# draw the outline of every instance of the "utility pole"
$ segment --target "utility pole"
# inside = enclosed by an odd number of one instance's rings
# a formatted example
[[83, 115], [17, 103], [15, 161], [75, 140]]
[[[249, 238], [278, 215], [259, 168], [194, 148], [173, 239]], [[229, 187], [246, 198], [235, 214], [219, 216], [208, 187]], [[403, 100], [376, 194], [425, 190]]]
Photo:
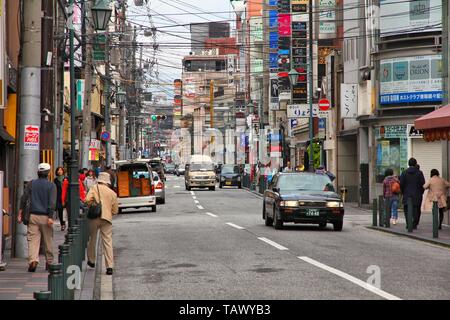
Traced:
[[312, 172], [314, 171], [314, 153], [313, 140], [314, 136], [313, 127], [313, 96], [314, 92], [313, 79], [313, 4], [312, 0], [309, 3], [309, 8], [308, 12], [309, 18], [309, 24], [308, 28], [309, 34], [308, 40], [309, 44], [309, 48], [308, 77], [308, 92], [309, 114], [310, 112], [309, 119], [309, 142], [310, 140], [309, 149], [309, 171]]
[[[110, 73], [110, 36], [107, 31], [106, 36], [106, 46], [105, 50], [106, 54], [105, 73], [105, 81], [104, 85], [105, 99], [105, 123], [106, 131], [111, 135], [111, 130], [110, 107], [110, 82], [111, 78]], [[111, 141], [110, 139], [106, 141], [106, 166], [111, 166], [112, 159], [111, 158]]]
[[[210, 128], [213, 129], [214, 127], [214, 87], [215, 85], [214, 80], [211, 80], [210, 83]], [[215, 137], [213, 131], [211, 135], [211, 141], [210, 139], [211, 144], [211, 148], [215, 147], [213, 145], [215, 141]]]
[[[25, 183], [35, 179], [39, 162], [39, 140], [35, 140], [37, 132], [37, 138], [40, 138], [41, 118], [40, 102], [41, 90], [41, 37], [42, 23], [41, 19], [42, 15], [42, 1], [38, 1], [22, 0], [23, 15], [22, 26], [22, 55], [20, 63], [21, 71], [19, 118], [19, 151], [17, 203], [19, 202], [24, 189]], [[27, 228], [22, 224], [16, 224], [15, 237], [15, 257], [20, 258], [27, 258]], [[24, 144], [26, 138], [30, 143]], [[29, 133], [25, 134], [26, 129]]]
[[[86, 61], [85, 66], [84, 77], [85, 83], [82, 116], [83, 120], [82, 125], [81, 160], [81, 168], [89, 168], [89, 147], [91, 139], [92, 124], [91, 111], [91, 95], [92, 89], [93, 67], [92, 44], [94, 31], [92, 25], [92, 2], [83, 0], [84, 4], [84, 13], [86, 16], [88, 23], [85, 23], [86, 32], [86, 36], [82, 38], [84, 42], [83, 46], [84, 48], [84, 54]], [[87, 20], [83, 18], [82, 20]]]
[[79, 196], [78, 171], [78, 159], [75, 147], [76, 128], [77, 124], [76, 117], [76, 97], [75, 74], [75, 59], [74, 55], [75, 51], [74, 45], [75, 31], [73, 22], [74, 12], [74, 0], [70, 0], [69, 3], [68, 22], [69, 32], [69, 46], [70, 52], [69, 56], [70, 62], [70, 108], [71, 112], [70, 121], [71, 135], [70, 133], [71, 141], [71, 153], [69, 167], [69, 200], [70, 206], [68, 219], [69, 227], [74, 226], [75, 220], [79, 214], [80, 205]]

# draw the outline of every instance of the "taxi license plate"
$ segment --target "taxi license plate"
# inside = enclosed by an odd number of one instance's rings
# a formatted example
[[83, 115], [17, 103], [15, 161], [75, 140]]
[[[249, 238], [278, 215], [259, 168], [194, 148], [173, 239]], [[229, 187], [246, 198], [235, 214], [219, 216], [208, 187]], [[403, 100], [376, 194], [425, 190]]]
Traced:
[[227, 181], [226, 184], [227, 185], [231, 185], [231, 181]]
[[319, 216], [320, 214], [320, 210], [316, 209], [307, 209], [306, 212], [306, 216]]

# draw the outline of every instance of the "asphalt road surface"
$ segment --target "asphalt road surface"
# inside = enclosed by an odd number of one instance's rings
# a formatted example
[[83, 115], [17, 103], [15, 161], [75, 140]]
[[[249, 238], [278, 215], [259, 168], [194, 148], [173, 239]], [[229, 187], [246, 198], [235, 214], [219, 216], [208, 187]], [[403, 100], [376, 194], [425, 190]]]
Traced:
[[115, 218], [113, 225], [114, 252], [116, 265], [113, 280], [114, 299], [272, 299], [450, 299], [450, 250], [437, 246], [364, 228], [371, 222], [370, 212], [347, 208], [343, 232], [334, 232], [330, 224], [324, 231], [315, 226], [286, 224], [282, 231], [265, 226], [262, 217], [262, 199], [256, 195], [243, 189], [227, 188], [212, 191], [197, 189], [185, 191], [183, 177], [169, 176], [166, 187], [166, 205], [158, 205], [156, 214], [149, 211], [127, 212]]

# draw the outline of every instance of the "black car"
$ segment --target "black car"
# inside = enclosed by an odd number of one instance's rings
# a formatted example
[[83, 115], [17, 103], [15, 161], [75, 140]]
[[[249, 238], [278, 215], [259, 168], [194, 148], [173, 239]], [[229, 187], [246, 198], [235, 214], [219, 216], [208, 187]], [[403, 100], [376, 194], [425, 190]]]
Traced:
[[238, 188], [242, 188], [242, 178], [240, 173], [240, 169], [238, 165], [223, 165], [220, 172], [219, 177], [219, 187], [223, 189], [223, 186], [237, 186]]
[[175, 168], [176, 170], [175, 164], [169, 163], [164, 165], [164, 169], [165, 173], [170, 174], [175, 174]]
[[157, 172], [162, 181], [166, 181], [166, 178], [164, 172], [164, 167], [162, 161], [159, 159], [152, 159], [149, 161], [150, 167], [151, 165], [152, 170]]
[[263, 201], [263, 217], [266, 226], [274, 226], [275, 229], [281, 229], [284, 222], [289, 222], [309, 224], [318, 224], [321, 228], [325, 228], [328, 223], [332, 223], [335, 231], [341, 231], [343, 226], [344, 208], [342, 200], [335, 191], [332, 183], [329, 177], [324, 174], [320, 174], [301, 172], [293, 173], [279, 173], [274, 176], [267, 190], [265, 191]]

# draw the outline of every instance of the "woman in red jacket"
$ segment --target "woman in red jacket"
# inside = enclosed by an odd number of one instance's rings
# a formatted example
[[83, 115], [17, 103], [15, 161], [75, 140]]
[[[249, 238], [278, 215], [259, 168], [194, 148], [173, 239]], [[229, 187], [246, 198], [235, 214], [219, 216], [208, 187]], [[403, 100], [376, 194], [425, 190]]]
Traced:
[[64, 209], [66, 206], [67, 196], [69, 183], [68, 179], [65, 175], [64, 167], [57, 167], [54, 182], [57, 188], [57, 197], [56, 208], [60, 222], [62, 232], [66, 229], [66, 226], [63, 215]]

